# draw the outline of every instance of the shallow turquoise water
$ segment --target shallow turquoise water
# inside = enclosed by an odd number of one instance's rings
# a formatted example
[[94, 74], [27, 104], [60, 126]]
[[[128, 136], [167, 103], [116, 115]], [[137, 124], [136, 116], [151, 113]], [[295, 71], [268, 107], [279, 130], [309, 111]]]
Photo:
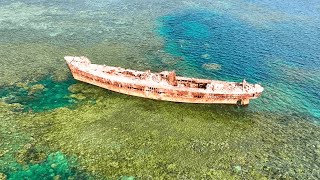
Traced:
[[[66, 80], [58, 82], [53, 80], [51, 76], [48, 76], [35, 83], [30, 83], [25, 85], [25, 88], [21, 87], [14, 86], [2, 87], [0, 90], [0, 98], [4, 98], [4, 101], [11, 104], [18, 103], [22, 105], [22, 111], [29, 111], [38, 112], [50, 110], [61, 107], [65, 107], [71, 105], [76, 101], [68, 96], [72, 93], [69, 92], [68, 87], [76, 82], [71, 76]], [[38, 84], [43, 85], [42, 89], [37, 90], [34, 92], [32, 92], [32, 86]]]
[[[5, 172], [8, 173], [8, 180], [27, 179], [33, 180], [44, 179], [53, 179], [55, 178], [66, 179], [69, 177], [71, 177], [79, 179], [89, 179], [89, 177], [82, 173], [76, 171], [76, 160], [73, 158], [66, 157], [63, 153], [59, 152], [57, 152], [49, 154], [45, 161], [42, 162], [37, 164], [26, 164], [25, 167], [22, 166], [18, 164], [12, 164], [7, 170], [6, 168]], [[32, 152], [30, 153], [34, 153], [36, 152]], [[11, 168], [15, 170], [9, 169]]]

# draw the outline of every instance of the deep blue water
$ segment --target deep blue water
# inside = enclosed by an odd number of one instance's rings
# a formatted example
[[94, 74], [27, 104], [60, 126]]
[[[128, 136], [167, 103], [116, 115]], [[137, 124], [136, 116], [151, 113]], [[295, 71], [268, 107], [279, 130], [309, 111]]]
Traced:
[[[234, 81], [241, 81], [244, 79], [252, 83], [260, 83], [265, 89], [263, 96], [257, 100], [252, 101], [249, 109], [255, 111], [279, 112], [288, 114], [297, 114], [311, 117], [320, 118], [320, 94], [319, 90], [320, 84], [320, 25], [311, 23], [315, 14], [310, 15], [311, 20], [299, 21], [294, 19], [286, 21], [275, 21], [268, 22], [268, 26], [258, 27], [253, 23], [249, 23], [242, 19], [231, 15], [215, 11], [194, 9], [182, 11], [168, 15], [159, 19], [159, 32], [166, 40], [165, 50], [168, 52], [185, 60], [178, 63], [175, 68], [179, 74], [185, 75], [189, 75], [195, 72], [200, 77]], [[206, 63], [215, 63], [221, 65], [221, 70], [209, 70], [202, 67]], [[286, 5], [270, 6], [270, 9], [276, 9]]]

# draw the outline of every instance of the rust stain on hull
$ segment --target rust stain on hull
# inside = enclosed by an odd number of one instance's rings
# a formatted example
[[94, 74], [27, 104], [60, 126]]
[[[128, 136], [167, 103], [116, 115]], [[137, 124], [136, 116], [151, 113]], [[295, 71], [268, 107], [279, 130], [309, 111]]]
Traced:
[[116, 67], [102, 65], [92, 64], [89, 59], [82, 57], [65, 56], [65, 58], [73, 76], [75, 79], [110, 90], [129, 95], [152, 99], [177, 102], [190, 103], [205, 103], [228, 104], [248, 105], [250, 99], [254, 99], [260, 96], [264, 88], [257, 84], [250, 84], [244, 81], [242, 82], [230, 82], [211, 80], [182, 77], [176, 76], [174, 71], [171, 72], [165, 71], [158, 73], [152, 73], [149, 71], [144, 72]]

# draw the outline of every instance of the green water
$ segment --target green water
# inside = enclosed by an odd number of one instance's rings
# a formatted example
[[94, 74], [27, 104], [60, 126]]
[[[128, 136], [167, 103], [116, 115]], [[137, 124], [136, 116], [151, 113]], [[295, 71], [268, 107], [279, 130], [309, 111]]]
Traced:
[[[123, 95], [73, 80], [63, 58], [66, 55], [85, 55], [95, 63], [141, 70], [163, 71], [176, 69], [182, 75], [197, 77], [216, 77], [234, 64], [225, 62], [217, 72], [204, 69], [198, 65], [199, 61], [192, 62], [179, 48], [192, 44], [192, 39], [166, 39], [159, 28], [159, 20], [180, 14], [191, 9], [223, 14], [230, 18], [250, 26], [251, 30], [267, 32], [274, 27], [269, 23], [278, 22], [307, 23], [317, 27], [316, 18], [309, 18], [307, 14], [287, 12], [273, 6], [276, 2], [253, 2], [232, 0], [212, 2], [201, 0], [196, 2], [186, 1], [119, 1], [113, 0], [100, 2], [83, 0], [72, 2], [38, 0], [13, 2], [5, 0], [0, 2], [0, 89], [0, 179], [20, 179], [24, 177], [31, 179], [203, 179], [320, 179], [320, 129], [316, 123], [317, 103], [316, 98], [302, 100], [298, 102], [308, 102], [305, 107], [312, 107], [312, 112], [305, 113], [308, 108], [297, 111], [289, 107], [290, 112], [273, 109], [286, 109], [292, 102], [288, 96], [260, 108], [261, 103], [268, 102], [282, 95], [286, 95], [286, 81], [270, 86], [263, 75], [246, 74], [255, 81], [259, 80], [266, 88], [265, 94], [259, 99], [252, 102], [248, 108], [223, 105], [203, 105], [163, 102]], [[304, 81], [296, 72], [303, 72], [304, 77], [312, 77], [319, 72], [315, 65], [310, 71], [290, 65], [277, 58], [271, 57], [266, 66], [278, 80], [284, 77], [291, 83]], [[187, 36], [192, 36], [196, 32], [198, 39], [209, 37], [207, 25], [199, 26], [197, 21], [182, 24], [188, 31], [181, 31]], [[190, 52], [194, 53], [210, 47], [200, 43]], [[204, 57], [202, 52], [198, 55], [204, 61], [212, 60], [214, 53]], [[223, 46], [220, 55], [231, 50]], [[211, 22], [210, 18], [200, 16], [200, 20]], [[178, 29], [163, 28], [170, 32]], [[319, 63], [316, 56], [313, 64]], [[314, 39], [309, 40], [316, 43]]]
[[[15, 167], [14, 171], [6, 170], [10, 173], [7, 174], [9, 180], [22, 179], [38, 180], [39, 179], [59, 179], [57, 178], [64, 179], [70, 178], [79, 179], [88, 179], [89, 177], [76, 171], [75, 167], [76, 167], [74, 160], [70, 159], [72, 160], [67, 159], [65, 155], [60, 152], [56, 152], [48, 155], [47, 159], [44, 159], [42, 162], [35, 164], [30, 165], [26, 164], [24, 166], [18, 165]], [[27, 149], [26, 151], [31, 151], [25, 153], [35, 153], [34, 150]]]
[[69, 86], [77, 82], [71, 77], [66, 80], [58, 82], [54, 81], [51, 77], [46, 77], [35, 83], [28, 83], [24, 84], [22, 83], [12, 86], [2, 87], [0, 91], [0, 98], [4, 99], [4, 102], [11, 104], [20, 104], [23, 111], [30, 111], [39, 112], [54, 109], [59, 107], [63, 107], [71, 105], [75, 100], [70, 97], [70, 93], [68, 90]]

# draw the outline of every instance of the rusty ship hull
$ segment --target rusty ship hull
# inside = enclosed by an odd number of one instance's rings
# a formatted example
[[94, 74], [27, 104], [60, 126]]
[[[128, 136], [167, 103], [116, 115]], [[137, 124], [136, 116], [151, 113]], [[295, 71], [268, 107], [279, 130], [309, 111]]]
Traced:
[[158, 100], [187, 103], [227, 104], [248, 105], [251, 99], [255, 99], [260, 96], [264, 88], [257, 84], [251, 84], [244, 82], [229, 82], [203, 79], [191, 78], [176, 76], [174, 71], [171, 72], [165, 71], [158, 73], [152, 73], [149, 71], [144, 72], [117, 67], [93, 64], [85, 57], [66, 56], [65, 59], [72, 74], [75, 79], [84, 82], [94, 85], [116, 92], [134, 96]]

